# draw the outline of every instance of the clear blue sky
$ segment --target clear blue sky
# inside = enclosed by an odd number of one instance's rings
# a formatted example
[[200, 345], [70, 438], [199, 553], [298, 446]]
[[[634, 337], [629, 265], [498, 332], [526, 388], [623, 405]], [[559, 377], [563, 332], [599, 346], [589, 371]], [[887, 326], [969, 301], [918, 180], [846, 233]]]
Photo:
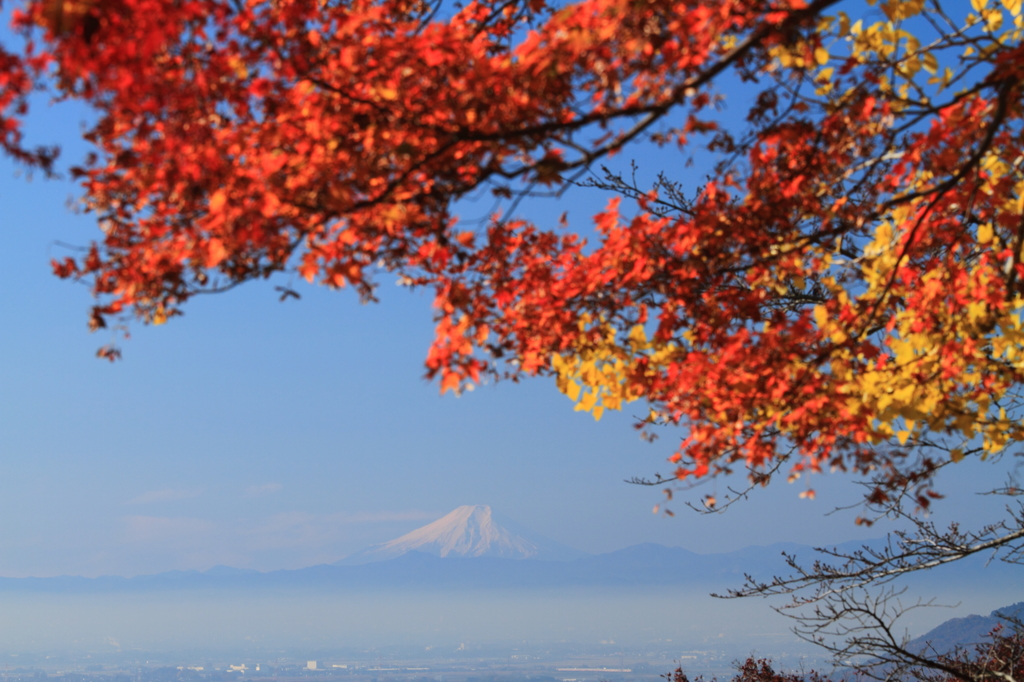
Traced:
[[[673, 434], [652, 445], [639, 441], [627, 411], [596, 423], [559, 394], [549, 380], [486, 386], [460, 397], [439, 397], [437, 387], [424, 381], [422, 363], [432, 332], [430, 297], [381, 281], [382, 304], [363, 307], [350, 292], [333, 292], [296, 284], [304, 299], [280, 304], [270, 282], [189, 303], [185, 316], [159, 328], [135, 327], [122, 361], [112, 365], [94, 358], [94, 351], [110, 338], [85, 330], [90, 297], [83, 286], [57, 280], [49, 272], [48, 260], [65, 253], [55, 242], [85, 244], [99, 235], [92, 218], [67, 208], [76, 191], [68, 181], [25, 181], [6, 162], [0, 165], [3, 244], [0, 259], [0, 576], [134, 574], [226, 564], [267, 570], [323, 563], [414, 529], [462, 504], [485, 504], [552, 538], [588, 552], [605, 552], [641, 542], [657, 542], [709, 553], [780, 541], [826, 543], [882, 534], [854, 528], [854, 512], [825, 517], [825, 511], [856, 499], [847, 478], [816, 479], [817, 501], [798, 500], [803, 484], [780, 484], [722, 517], [701, 517], [676, 506], [676, 518], [651, 515], [661, 491], [627, 485], [624, 478], [668, 471]], [[33, 121], [36, 140], [63, 142], [65, 165], [80, 160], [83, 148], [74, 138], [83, 114], [67, 108], [45, 111]], [[602, 196], [578, 190], [560, 205], [538, 204], [525, 209], [538, 220], [551, 222], [565, 209], [577, 225], [603, 208]], [[978, 497], [961, 497], [944, 502], [939, 513], [973, 514]], [[945, 489], [984, 476], [990, 467], [964, 464]], [[649, 175], [660, 169], [658, 157], [642, 149], [621, 158], [642, 157]]]

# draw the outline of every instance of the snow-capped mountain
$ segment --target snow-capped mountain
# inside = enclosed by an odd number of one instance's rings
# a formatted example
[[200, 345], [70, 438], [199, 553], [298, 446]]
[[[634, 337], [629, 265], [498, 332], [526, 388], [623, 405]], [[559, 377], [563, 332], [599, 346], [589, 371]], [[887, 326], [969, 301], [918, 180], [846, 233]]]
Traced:
[[413, 551], [426, 553], [441, 557], [481, 557], [511, 559], [529, 559], [563, 561], [588, 556], [582, 552], [535, 534], [504, 518], [499, 523], [490, 507], [485, 505], [460, 506], [440, 519], [391, 541], [365, 549], [343, 560], [338, 564], [360, 564], [391, 559]]

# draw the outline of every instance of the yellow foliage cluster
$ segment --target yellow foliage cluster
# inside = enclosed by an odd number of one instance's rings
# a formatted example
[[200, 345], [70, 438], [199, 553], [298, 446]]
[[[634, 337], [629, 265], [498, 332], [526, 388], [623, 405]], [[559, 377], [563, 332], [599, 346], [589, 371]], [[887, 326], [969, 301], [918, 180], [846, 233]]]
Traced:
[[[558, 389], [576, 403], [575, 410], [589, 412], [599, 421], [605, 409], [620, 410], [624, 404], [634, 402], [642, 397], [642, 381], [638, 381], [637, 372], [644, 371], [649, 376], [664, 368], [678, 348], [674, 343], [659, 343], [649, 340], [642, 325], [635, 325], [623, 339], [612, 325], [600, 322], [591, 330], [591, 318], [584, 318], [579, 325], [580, 331], [577, 346], [567, 353], [553, 355], [551, 363], [556, 373], [556, 382]], [[639, 367], [641, 357], [645, 360], [643, 370]]]

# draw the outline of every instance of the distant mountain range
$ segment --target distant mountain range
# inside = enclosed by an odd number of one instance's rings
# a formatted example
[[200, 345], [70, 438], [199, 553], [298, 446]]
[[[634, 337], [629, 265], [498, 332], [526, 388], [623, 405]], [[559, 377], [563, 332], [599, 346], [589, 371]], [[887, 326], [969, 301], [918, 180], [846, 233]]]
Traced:
[[174, 571], [128, 578], [113, 576], [90, 578], [68, 576], [39, 578], [0, 578], [0, 592], [81, 592], [142, 591], [176, 589], [266, 589], [289, 588], [346, 589], [431, 589], [554, 588], [577, 586], [647, 586], [690, 585], [710, 588], [718, 585], [737, 584], [744, 572], [757, 566], [783, 568], [780, 551], [797, 549], [794, 545], [778, 545], [761, 548], [749, 548], [729, 554], [699, 555], [684, 549], [653, 544], [643, 544], [605, 554], [590, 556], [571, 561], [553, 561], [485, 557], [465, 558], [446, 558], [418, 551], [409, 551], [392, 559], [353, 565], [326, 564], [299, 569], [266, 572], [218, 566], [205, 571]]
[[[374, 546], [333, 564], [267, 572], [218, 566], [205, 571], [175, 571], [129, 578], [113, 576], [90, 578], [68, 576], [41, 578], [0, 578], [0, 593], [23, 592], [88, 593], [198, 589], [236, 590], [311, 589], [341, 590], [559, 588], [598, 586], [635, 588], [677, 586], [710, 591], [738, 587], [748, 572], [762, 580], [789, 572], [781, 553], [793, 554], [808, 565], [817, 557], [811, 547], [785, 542], [764, 547], [748, 547], [731, 553], [699, 554], [680, 548], [647, 543], [600, 555], [588, 555], [537, 534], [495, 514], [488, 506], [462, 506], [440, 519], [392, 541]], [[915, 585], [936, 592], [984, 582], [985, 588], [1018, 591], [1020, 583], [1020, 568], [997, 563], [987, 567], [982, 559], [962, 561], [915, 577]], [[839, 545], [839, 549], [859, 549], [861, 542]]]

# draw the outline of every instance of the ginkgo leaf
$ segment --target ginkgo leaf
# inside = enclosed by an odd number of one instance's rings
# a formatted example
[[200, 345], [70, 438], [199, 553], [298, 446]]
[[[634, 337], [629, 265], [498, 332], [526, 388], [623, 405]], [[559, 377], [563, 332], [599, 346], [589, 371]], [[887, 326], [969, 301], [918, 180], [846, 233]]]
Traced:
[[929, 73], [933, 74], [937, 73], [939, 67], [938, 60], [934, 53], [928, 52], [922, 56], [922, 64], [924, 69]]

